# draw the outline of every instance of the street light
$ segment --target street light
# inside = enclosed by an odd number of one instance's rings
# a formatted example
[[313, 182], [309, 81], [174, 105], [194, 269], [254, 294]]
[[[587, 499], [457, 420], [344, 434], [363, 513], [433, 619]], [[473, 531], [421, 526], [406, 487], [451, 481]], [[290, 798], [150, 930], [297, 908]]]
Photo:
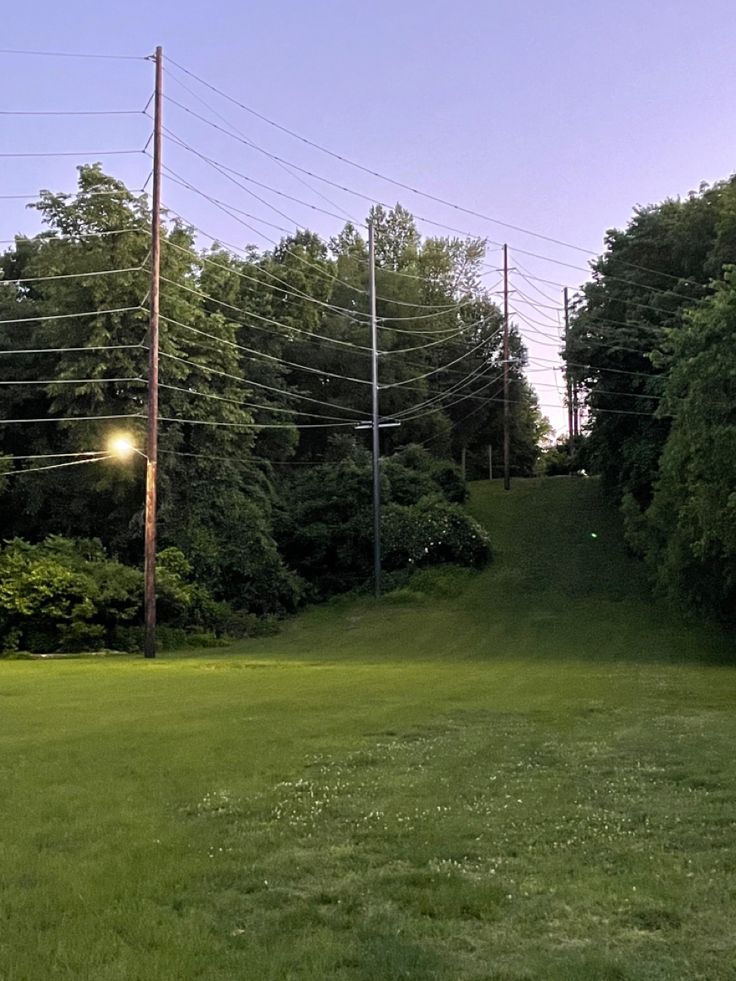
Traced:
[[130, 435], [123, 433], [118, 433], [110, 437], [107, 444], [108, 452], [113, 456], [124, 461], [129, 459], [135, 453], [145, 458], [147, 456], [135, 446]]
[[[155, 575], [156, 556], [155, 551], [155, 508], [149, 507], [147, 496], [145, 524], [144, 563], [144, 611], [145, 625], [144, 654], [146, 658], [155, 658], [156, 614]], [[147, 488], [151, 487], [151, 472], [153, 465], [149, 456], [135, 446], [131, 435], [126, 433], [115, 433], [110, 436], [107, 444], [110, 455], [122, 461], [128, 461], [134, 453], [146, 459], [147, 475]]]

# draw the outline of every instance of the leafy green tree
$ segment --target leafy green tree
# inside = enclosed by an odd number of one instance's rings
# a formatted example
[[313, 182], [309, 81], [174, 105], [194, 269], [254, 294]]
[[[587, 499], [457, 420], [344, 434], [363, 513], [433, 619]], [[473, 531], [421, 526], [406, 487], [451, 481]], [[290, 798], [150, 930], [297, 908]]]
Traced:
[[736, 620], [736, 347], [736, 270], [733, 266], [711, 296], [689, 314], [682, 328], [670, 332], [667, 354], [671, 362], [661, 411], [672, 418], [671, 430], [663, 452], [653, 499], [644, 516], [645, 552], [660, 586], [672, 596], [684, 595], [697, 606], [732, 621]]

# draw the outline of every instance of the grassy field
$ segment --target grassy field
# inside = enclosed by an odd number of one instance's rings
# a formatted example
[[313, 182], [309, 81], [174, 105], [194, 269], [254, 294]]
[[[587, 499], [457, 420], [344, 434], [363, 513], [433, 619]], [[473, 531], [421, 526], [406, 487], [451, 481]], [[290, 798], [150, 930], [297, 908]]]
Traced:
[[311, 611], [289, 624], [282, 635], [215, 652], [170, 656], [151, 663], [126, 658], [0, 663], [0, 978], [4, 981], [229, 981], [449, 979], [500, 981], [736, 979], [736, 662], [732, 643], [712, 629], [685, 624], [649, 599], [639, 568], [623, 555], [617, 518], [601, 504], [593, 480], [517, 481], [510, 495], [485, 483], [474, 486], [472, 512], [489, 527], [497, 554], [493, 565], [479, 576], [436, 572], [381, 602], [345, 599]]

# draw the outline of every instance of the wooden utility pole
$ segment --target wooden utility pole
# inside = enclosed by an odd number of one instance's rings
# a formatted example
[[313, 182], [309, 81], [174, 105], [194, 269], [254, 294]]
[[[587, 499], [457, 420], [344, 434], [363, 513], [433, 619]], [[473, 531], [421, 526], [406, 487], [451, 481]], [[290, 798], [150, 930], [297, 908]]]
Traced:
[[148, 408], [147, 415], [145, 528], [144, 537], [145, 620], [144, 653], [146, 658], [156, 658], [156, 558], [157, 520], [157, 462], [159, 335], [161, 170], [162, 133], [162, 48], [158, 46], [155, 53], [155, 84], [154, 107], [152, 208], [151, 284], [150, 289], [149, 360], [147, 395]]
[[570, 453], [572, 450], [573, 438], [575, 434], [575, 427], [573, 405], [573, 385], [570, 371], [568, 345], [569, 321], [568, 289], [566, 286], [563, 291], [564, 311], [565, 349], [566, 367], [565, 371], [566, 377], [566, 391], [568, 415], [568, 425], [569, 443]]
[[509, 293], [508, 270], [508, 247], [504, 243], [503, 250], [504, 301], [503, 362], [503, 389], [504, 395], [503, 418], [503, 455], [504, 477], [504, 490], [510, 490], [510, 446], [509, 381]]
[[381, 497], [380, 474], [380, 430], [378, 368], [378, 344], [376, 306], [375, 265], [375, 243], [373, 221], [368, 224], [369, 248], [369, 287], [372, 357], [372, 418], [371, 422], [372, 436], [373, 498], [373, 545], [374, 591], [377, 598], [381, 596]]

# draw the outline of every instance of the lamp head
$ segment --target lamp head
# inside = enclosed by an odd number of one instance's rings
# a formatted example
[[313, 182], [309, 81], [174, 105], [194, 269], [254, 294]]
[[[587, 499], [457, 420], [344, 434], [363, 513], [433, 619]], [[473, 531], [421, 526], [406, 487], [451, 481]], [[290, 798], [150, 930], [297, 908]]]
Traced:
[[112, 435], [108, 442], [108, 450], [110, 454], [121, 460], [128, 460], [137, 450], [130, 436], [123, 433]]

